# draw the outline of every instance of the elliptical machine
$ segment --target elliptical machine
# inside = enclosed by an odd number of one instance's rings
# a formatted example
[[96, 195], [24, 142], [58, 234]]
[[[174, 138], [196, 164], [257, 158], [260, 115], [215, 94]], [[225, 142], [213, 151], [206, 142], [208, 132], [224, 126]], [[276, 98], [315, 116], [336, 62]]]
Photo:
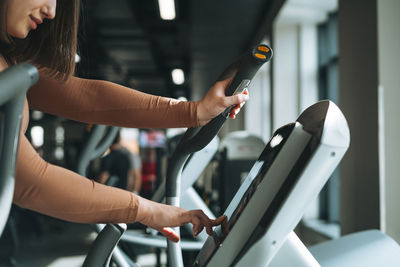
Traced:
[[[400, 246], [389, 237], [377, 231], [370, 231], [352, 235], [317, 246], [309, 251], [293, 231], [300, 220], [309, 202], [316, 198], [321, 189], [348, 149], [350, 142], [350, 135], [346, 119], [340, 110], [333, 102], [325, 100], [314, 104], [302, 113], [297, 120], [278, 129], [270, 140], [224, 213], [228, 219], [226, 224], [218, 227], [207, 240], [192, 266], [322, 266], [353, 266], [359, 264], [366, 266], [400, 266]], [[179, 205], [181, 170], [189, 154], [202, 148], [215, 136], [225, 120], [229, 110], [227, 110], [204, 127], [188, 129], [170, 160], [166, 185], [167, 204]], [[243, 73], [249, 74], [249, 69], [254, 70], [254, 56], [261, 50], [265, 58], [273, 54], [267, 46], [258, 46], [253, 54], [239, 65], [244, 69], [233, 68], [236, 75], [227, 94], [233, 93], [235, 89], [240, 90], [246, 87], [250, 82]], [[168, 242], [168, 259], [170, 266], [183, 266], [180, 244]]]
[[[224, 123], [228, 118], [231, 108], [229, 108], [211, 121], [206, 125], [202, 127], [188, 129], [178, 145], [174, 153], [168, 162], [166, 182], [166, 203], [172, 205], [179, 205], [180, 195], [180, 182], [183, 166], [191, 154], [204, 148], [216, 135]], [[248, 51], [226, 69], [218, 80], [224, 80], [228, 78], [233, 78], [226, 91], [226, 95], [231, 95], [246, 90], [250, 84], [251, 80], [261, 66], [272, 58], [273, 51], [267, 45], [261, 44]], [[107, 225], [100, 233], [88, 254], [83, 266], [108, 266], [114, 248], [118, 242], [124, 231], [123, 226], [117, 225]], [[168, 241], [168, 260], [172, 266], [183, 266], [180, 242], [174, 243]], [[173, 229], [179, 233], [179, 228]], [[120, 263], [119, 266], [125, 266], [124, 263]]]

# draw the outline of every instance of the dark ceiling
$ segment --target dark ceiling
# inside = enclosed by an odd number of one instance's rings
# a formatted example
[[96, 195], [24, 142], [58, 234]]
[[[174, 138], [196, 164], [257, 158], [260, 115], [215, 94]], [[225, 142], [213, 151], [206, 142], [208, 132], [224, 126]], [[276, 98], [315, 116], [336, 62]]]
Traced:
[[[240, 1], [224, 0], [175, 0], [177, 19], [170, 21], [165, 21], [160, 18], [157, 0], [84, 0], [82, 6], [82, 15], [79, 39], [79, 53], [82, 58], [78, 66], [78, 70], [81, 76], [112, 81], [149, 93], [172, 97], [185, 96], [190, 99], [199, 99], [203, 94], [213, 83], [221, 71], [242, 52], [255, 43], [260, 41], [265, 34], [270, 30], [273, 18], [283, 4], [285, 0], [244, 0]], [[184, 69], [186, 81], [183, 85], [173, 85], [170, 71], [175, 68]]]

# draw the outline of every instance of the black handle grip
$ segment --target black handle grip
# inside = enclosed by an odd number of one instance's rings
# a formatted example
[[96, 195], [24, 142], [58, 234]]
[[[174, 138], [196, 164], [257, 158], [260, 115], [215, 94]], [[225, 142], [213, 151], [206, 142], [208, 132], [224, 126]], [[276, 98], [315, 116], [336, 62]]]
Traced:
[[[178, 196], [178, 187], [181, 183], [177, 179], [179, 172], [190, 154], [200, 150], [206, 146], [218, 133], [222, 126], [226, 121], [232, 107], [230, 107], [209, 122], [209, 123], [202, 127], [189, 128], [184, 135], [173, 154], [169, 160], [168, 164], [166, 180], [166, 197], [174, 197]], [[233, 63], [219, 76], [218, 81], [221, 81], [232, 77], [232, 79], [225, 92], [228, 97], [236, 93], [240, 93], [249, 86], [252, 79], [261, 66], [272, 58], [273, 52], [271, 48], [264, 44], [260, 44], [245, 53]]]
[[240, 84], [244, 80], [251, 80], [262, 65], [267, 62], [272, 58], [273, 54], [272, 49], [268, 46], [264, 44], [260, 44], [245, 53], [229, 66], [227, 67], [217, 80], [217, 81], [221, 81], [230, 78], [234, 78], [228, 87], [225, 92], [227, 96], [234, 94], [236, 89]]
[[82, 266], [85, 267], [108, 267], [113, 253], [114, 249], [118, 243], [122, 235], [125, 231], [127, 227], [125, 224], [107, 224], [101, 231], [98, 235], [90, 249], [86, 257]]

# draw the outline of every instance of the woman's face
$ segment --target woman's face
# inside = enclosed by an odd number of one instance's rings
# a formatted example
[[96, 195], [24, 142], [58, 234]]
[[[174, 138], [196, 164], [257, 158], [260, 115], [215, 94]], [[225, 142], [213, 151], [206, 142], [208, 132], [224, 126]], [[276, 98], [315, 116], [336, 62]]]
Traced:
[[55, 17], [56, 7], [56, 0], [9, 0], [8, 8], [7, 13], [7, 33], [11, 36], [22, 39], [26, 37], [31, 30], [35, 30], [43, 21], [45, 19], [52, 19]]

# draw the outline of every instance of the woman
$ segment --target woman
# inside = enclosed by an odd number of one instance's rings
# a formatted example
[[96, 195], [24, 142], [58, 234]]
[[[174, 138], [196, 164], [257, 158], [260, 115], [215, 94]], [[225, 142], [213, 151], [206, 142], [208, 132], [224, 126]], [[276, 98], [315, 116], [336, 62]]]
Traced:
[[146, 94], [112, 83], [104, 81], [81, 79], [73, 76], [76, 46], [79, 6], [79, 0], [0, 0], [0, 67], [0, 72], [14, 64], [25, 61], [31, 62], [39, 68], [40, 76], [38, 83], [28, 92], [24, 108], [17, 162], [14, 203], [22, 207], [65, 220], [84, 223], [127, 223], [138, 221], [159, 231], [172, 241], [178, 241], [178, 236], [168, 228], [189, 223], [193, 224], [193, 234], [197, 235], [205, 227], [209, 235], [212, 231], [212, 227], [221, 223], [223, 219], [211, 220], [200, 210], [188, 211], [183, 209], [152, 202], [127, 191], [102, 185], [70, 171], [47, 163], [36, 153], [24, 134], [28, 124], [29, 108], [83, 122], [128, 127], [146, 128], [159, 127], [187, 127], [204, 125], [226, 108], [233, 105], [237, 107], [232, 113], [233, 118], [248, 97], [243, 94], [227, 97], [223, 93], [230, 80], [216, 83], [201, 101], [195, 102], [180, 102], [176, 100]]

